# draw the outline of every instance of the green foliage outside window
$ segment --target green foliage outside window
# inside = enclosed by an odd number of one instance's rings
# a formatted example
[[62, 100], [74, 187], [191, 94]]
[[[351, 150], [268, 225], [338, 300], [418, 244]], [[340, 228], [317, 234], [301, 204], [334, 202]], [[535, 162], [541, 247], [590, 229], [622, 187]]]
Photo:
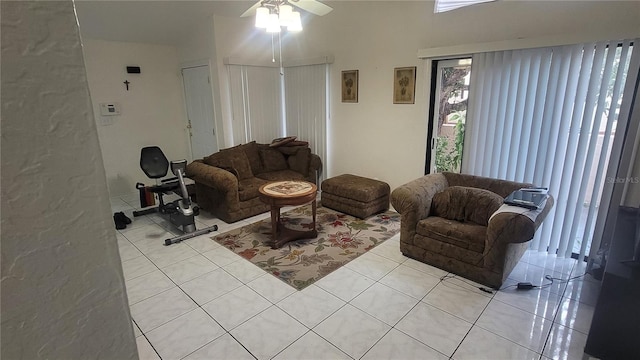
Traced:
[[459, 172], [461, 163], [464, 138], [466, 112], [455, 112], [450, 119], [457, 122], [454, 128], [454, 138], [453, 147], [450, 146], [448, 138], [443, 136], [438, 137], [438, 141], [436, 149], [436, 172]]

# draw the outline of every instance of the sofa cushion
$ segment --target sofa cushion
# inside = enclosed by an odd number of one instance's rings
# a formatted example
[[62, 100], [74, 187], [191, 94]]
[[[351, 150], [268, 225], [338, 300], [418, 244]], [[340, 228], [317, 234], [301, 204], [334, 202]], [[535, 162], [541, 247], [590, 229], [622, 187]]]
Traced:
[[499, 195], [487, 190], [476, 188], [457, 186], [450, 186], [439, 192], [434, 195], [431, 209], [434, 215], [447, 219], [462, 222], [470, 222], [487, 227], [490, 216], [503, 204], [503, 198]]
[[253, 177], [253, 175], [249, 161], [245, 153], [238, 147], [225, 150], [211, 155], [203, 159], [204, 163], [232, 172], [240, 180]]
[[284, 170], [288, 169], [287, 162], [283, 154], [275, 149], [260, 149], [260, 155], [262, 162], [262, 168], [264, 172]]
[[299, 180], [303, 180], [305, 179], [303, 175], [297, 172], [288, 169], [276, 171], [266, 172], [256, 175], [259, 178], [264, 180], [273, 181]]
[[246, 201], [250, 200], [259, 196], [259, 188], [264, 184], [268, 183], [268, 181], [254, 177], [242, 180], [240, 180], [238, 184], [238, 193], [240, 201]]
[[258, 145], [255, 140], [241, 146], [241, 148], [245, 153], [249, 161], [253, 175], [262, 172], [262, 166], [261, 159], [259, 153]]
[[451, 244], [464, 249], [482, 253], [485, 246], [487, 227], [471, 223], [464, 223], [435, 216], [431, 216], [420, 221], [417, 227], [417, 233], [423, 236], [436, 240]]
[[298, 172], [304, 176], [308, 176], [309, 171], [309, 167], [311, 156], [311, 151], [309, 147], [305, 148], [299, 148], [295, 154], [289, 156], [287, 160], [288, 165], [289, 169]]

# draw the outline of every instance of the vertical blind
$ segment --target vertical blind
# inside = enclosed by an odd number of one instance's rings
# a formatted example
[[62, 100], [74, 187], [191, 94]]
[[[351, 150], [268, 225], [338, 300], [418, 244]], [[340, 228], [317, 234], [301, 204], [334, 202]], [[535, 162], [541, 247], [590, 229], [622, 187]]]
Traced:
[[[328, 90], [329, 66], [326, 62], [321, 64], [285, 67], [281, 76], [280, 69], [272, 67], [228, 64], [230, 100], [232, 116], [231, 123], [233, 138], [233, 145], [255, 141], [262, 143], [270, 143], [273, 139], [284, 136], [295, 136], [300, 140], [308, 141], [311, 151], [320, 156], [326, 168], [327, 150]], [[320, 182], [325, 175], [322, 172]]]
[[[325, 162], [327, 158], [326, 140], [327, 128], [328, 102], [327, 90], [328, 92], [328, 64], [319, 64], [284, 68], [284, 79], [286, 119], [286, 136], [296, 136], [300, 140], [308, 141], [312, 152], [320, 156]], [[324, 177], [324, 172], [322, 172], [320, 182]]]
[[261, 143], [269, 143], [275, 138], [283, 136], [284, 132], [283, 124], [282, 95], [279, 68], [242, 65], [228, 65], [232, 120], [233, 145], [250, 142], [254, 140]]
[[601, 196], [612, 135], [616, 130], [619, 107], [623, 97], [625, 78], [633, 50], [632, 41], [625, 40], [533, 49], [481, 53], [473, 55], [466, 134], [462, 165], [462, 172], [477, 175], [531, 183], [548, 188], [556, 203], [530, 247], [564, 257], [571, 256], [577, 238], [581, 241], [579, 260], [584, 257], [593, 232], [593, 218]]

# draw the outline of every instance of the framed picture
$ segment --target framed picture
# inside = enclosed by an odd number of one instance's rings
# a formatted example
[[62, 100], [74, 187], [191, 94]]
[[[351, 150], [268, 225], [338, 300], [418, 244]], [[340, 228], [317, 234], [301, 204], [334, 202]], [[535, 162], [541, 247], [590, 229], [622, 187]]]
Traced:
[[393, 104], [415, 104], [415, 89], [416, 67], [402, 67], [400, 68], [395, 68], [394, 73]]
[[342, 78], [341, 82], [342, 92], [342, 103], [358, 103], [358, 70], [348, 70], [346, 71], [342, 71]]

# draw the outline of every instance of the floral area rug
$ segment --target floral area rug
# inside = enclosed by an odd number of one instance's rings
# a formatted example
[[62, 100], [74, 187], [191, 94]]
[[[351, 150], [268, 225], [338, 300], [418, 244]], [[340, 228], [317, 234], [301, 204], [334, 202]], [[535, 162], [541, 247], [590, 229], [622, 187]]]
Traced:
[[[271, 238], [271, 227], [270, 218], [212, 237], [212, 239], [293, 287], [299, 291], [398, 233], [400, 229], [400, 214], [390, 211], [374, 215], [364, 220], [326, 208], [318, 206], [316, 226], [318, 237], [314, 239], [306, 239], [289, 242], [278, 249], [272, 249], [269, 245]], [[287, 228], [302, 230], [309, 230], [312, 226], [312, 210], [309, 204], [281, 214], [281, 219]]]

